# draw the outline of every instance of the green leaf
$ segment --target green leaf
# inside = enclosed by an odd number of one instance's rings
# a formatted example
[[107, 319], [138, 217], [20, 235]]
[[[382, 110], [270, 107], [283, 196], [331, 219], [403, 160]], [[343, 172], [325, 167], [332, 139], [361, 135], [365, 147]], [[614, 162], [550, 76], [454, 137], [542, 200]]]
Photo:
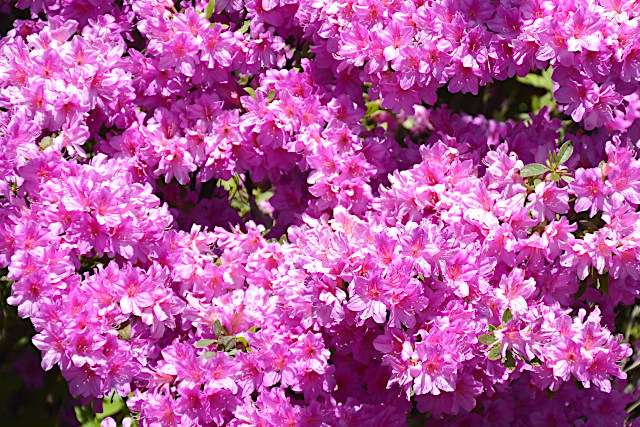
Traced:
[[501, 358], [501, 348], [500, 344], [498, 344], [491, 348], [489, 352], [488, 357], [489, 360], [497, 360]]
[[572, 183], [571, 182], [576, 179], [572, 177], [567, 175], [564, 175], [560, 178], [563, 180], [568, 183]]
[[579, 287], [578, 291], [574, 294], [574, 298], [580, 298], [585, 292], [587, 288], [587, 281], [585, 280], [583, 280], [579, 282]]
[[74, 412], [75, 410], [77, 420], [82, 423], [86, 422], [90, 419], [91, 411], [88, 407], [74, 407]]
[[250, 27], [250, 20], [246, 20], [243, 25], [240, 29], [239, 32], [244, 34], [248, 32]]
[[516, 361], [511, 351], [507, 351], [505, 360], [504, 360], [503, 364], [506, 368], [510, 370], [514, 370], [516, 366]]
[[268, 96], [268, 101], [271, 102], [275, 97], [276, 93], [274, 89], [273, 89], [269, 91]]
[[205, 18], [208, 20], [210, 20], [215, 10], [216, 0], [209, 0], [209, 1], [205, 9]]
[[609, 290], [609, 281], [608, 274], [604, 274], [606, 275], [599, 276], [596, 281], [597, 287], [604, 295], [608, 296]]
[[579, 225], [584, 231], [589, 232], [594, 232], [598, 230], [599, 228], [598, 224], [595, 223], [594, 220], [589, 220], [583, 219], [585, 220], [579, 220], [578, 223]]
[[563, 164], [570, 158], [572, 154], [574, 149], [572, 143], [568, 141], [562, 145], [558, 153], [557, 159], [556, 163], [558, 166]]
[[236, 337], [237, 342], [244, 346], [245, 348], [248, 347], [248, 343], [246, 339], [243, 337]]
[[105, 397], [103, 400], [103, 412], [99, 414], [96, 414], [96, 418], [100, 421], [108, 417], [116, 414], [125, 409], [125, 403], [123, 399], [119, 395], [115, 394], [112, 398]]
[[558, 182], [560, 178], [559, 174], [555, 173], [557, 172], [552, 172], [550, 176], [550, 177], [553, 181]]
[[512, 318], [513, 316], [511, 311], [508, 307], [504, 312], [502, 318], [502, 322], [505, 323], [509, 322]]
[[214, 339], [203, 339], [198, 341], [194, 344], [196, 348], [205, 348], [213, 344], [218, 340]]
[[219, 187], [223, 187], [226, 191], [230, 193], [230, 197], [236, 192], [238, 188], [238, 184], [234, 178], [233, 176], [231, 179], [227, 180], [218, 180], [217, 186]]
[[555, 111], [557, 107], [552, 92], [548, 92], [543, 95], [539, 97], [534, 95], [531, 100], [531, 109], [534, 114], [536, 114], [545, 107], [548, 107], [550, 111]]
[[53, 145], [53, 139], [51, 136], [47, 136], [42, 139], [39, 144], [40, 150], [43, 151], [47, 148]]
[[497, 340], [492, 336], [494, 335], [487, 334], [483, 334], [478, 337], [478, 340], [482, 343], [486, 345], [493, 345]]
[[533, 73], [533, 72], [524, 77], [517, 77], [517, 81], [520, 83], [538, 88], [545, 89], [550, 92], [553, 88], [553, 81], [551, 77], [553, 70], [551, 68], [542, 71], [541, 75]]
[[640, 400], [638, 400], [636, 401], [631, 403], [626, 409], [627, 413], [631, 414], [633, 412], [639, 407], [640, 407]]
[[628, 373], [640, 367], [640, 360], [637, 360], [632, 364], [624, 369], [623, 372]]
[[30, 337], [26, 336], [22, 336], [14, 345], [14, 349], [18, 349], [22, 347], [30, 342]]
[[498, 329], [497, 327], [491, 324], [489, 324], [488, 327], [490, 332], [492, 333], [497, 329]]
[[528, 363], [532, 366], [537, 367], [542, 365], [541, 361], [536, 357], [530, 361]]
[[222, 325], [220, 320], [218, 318], [214, 323], [214, 332], [218, 338], [221, 335], [222, 331]]
[[372, 116], [375, 112], [379, 111], [380, 107], [378, 103], [374, 101], [372, 101], [366, 104], [367, 110], [365, 116], [367, 118]]
[[524, 166], [520, 172], [520, 175], [524, 177], [536, 176], [544, 173], [550, 170], [549, 168], [544, 165], [537, 163], [533, 163], [525, 166]]
[[243, 89], [251, 96], [254, 98], [256, 98], [255, 92], [253, 88], [249, 87], [244, 87]]
[[128, 324], [126, 326], [118, 331], [118, 338], [127, 341], [129, 341], [131, 337], [131, 326], [132, 325]]
[[229, 337], [229, 338], [225, 344], [225, 351], [230, 351], [236, 344], [236, 338], [232, 336], [233, 337]]
[[542, 108], [542, 104], [541, 100], [539, 96], [532, 96], [531, 101], [531, 109], [533, 113], [539, 112]]
[[207, 360], [212, 358], [216, 353], [215, 351], [207, 351], [209, 352], [202, 353], [199, 357], [203, 359], [207, 359]]

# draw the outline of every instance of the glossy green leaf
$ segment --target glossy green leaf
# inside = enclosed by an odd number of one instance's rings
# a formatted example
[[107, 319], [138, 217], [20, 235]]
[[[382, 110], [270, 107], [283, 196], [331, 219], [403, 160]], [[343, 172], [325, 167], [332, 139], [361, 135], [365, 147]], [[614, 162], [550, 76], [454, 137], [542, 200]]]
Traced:
[[227, 337], [229, 338], [224, 345], [225, 345], [225, 351], [228, 351], [235, 347], [236, 343], [236, 338], [232, 336], [233, 337]]
[[40, 150], [43, 151], [47, 148], [53, 145], [53, 138], [50, 136], [46, 136], [48, 137], [44, 137], [39, 143]]
[[115, 394], [112, 398], [106, 397], [103, 400], [103, 410], [101, 414], [96, 414], [96, 418], [101, 421], [106, 418], [114, 415], [125, 409], [126, 406], [124, 401], [119, 395]]
[[483, 334], [478, 337], [478, 340], [482, 343], [486, 345], [490, 345], [494, 344], [497, 340], [491, 335], [487, 334]]
[[371, 117], [375, 112], [379, 111], [380, 107], [378, 103], [374, 101], [372, 101], [366, 104], [367, 110], [365, 116], [366, 117]]
[[497, 360], [501, 358], [501, 346], [498, 344], [491, 348], [489, 352], [488, 357], [489, 360]]
[[246, 20], [243, 25], [239, 30], [240, 33], [244, 33], [243, 34], [248, 32], [250, 27], [250, 20]]
[[558, 166], [564, 164], [571, 156], [574, 150], [573, 145], [571, 142], [565, 142], [561, 147], [558, 153], [556, 163]]
[[609, 290], [609, 279], [608, 274], [604, 274], [606, 275], [600, 276], [597, 278], [596, 283], [597, 287], [603, 294], [608, 296]]
[[127, 325], [118, 331], [118, 338], [127, 341], [129, 341], [131, 337], [131, 326], [132, 325], [128, 324]]
[[253, 88], [249, 87], [244, 87], [243, 89], [251, 96], [254, 98], [256, 98], [255, 92]]
[[210, 20], [215, 10], [216, 0], [209, 0], [209, 1], [205, 9], [205, 16], [207, 20]]
[[517, 81], [520, 83], [549, 91], [553, 90], [553, 81], [551, 77], [553, 72], [553, 71], [550, 67], [549, 69], [543, 70], [541, 74], [537, 74], [533, 72], [524, 77], [517, 77]]
[[534, 359], [528, 362], [530, 365], [536, 367], [541, 366], [541, 362], [536, 356]]
[[503, 364], [507, 369], [511, 370], [515, 369], [516, 365], [516, 361], [513, 355], [510, 351], [507, 351], [505, 360], [504, 360]]
[[550, 170], [547, 166], [537, 163], [532, 163], [524, 166], [520, 172], [520, 175], [524, 177], [536, 176], [544, 173]]
[[198, 348], [205, 348], [215, 343], [218, 340], [212, 339], [203, 339], [198, 341], [193, 345]]
[[236, 337], [236, 341], [246, 348], [247, 346], [248, 348], [248, 343], [246, 339], [243, 337]]

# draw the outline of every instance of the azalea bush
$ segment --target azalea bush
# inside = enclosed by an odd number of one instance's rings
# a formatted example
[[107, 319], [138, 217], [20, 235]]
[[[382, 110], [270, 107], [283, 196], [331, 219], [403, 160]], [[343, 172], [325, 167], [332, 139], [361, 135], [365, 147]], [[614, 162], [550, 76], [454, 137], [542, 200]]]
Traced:
[[636, 301], [640, 291], [640, 5], [632, 0], [521, 1], [457, 0], [400, 1], [218, 0], [173, 3], [167, 0], [3, 0], [0, 48], [0, 246], [1, 290], [0, 371], [0, 412], [24, 423], [97, 426], [209, 426], [626, 425], [639, 415], [640, 331]]

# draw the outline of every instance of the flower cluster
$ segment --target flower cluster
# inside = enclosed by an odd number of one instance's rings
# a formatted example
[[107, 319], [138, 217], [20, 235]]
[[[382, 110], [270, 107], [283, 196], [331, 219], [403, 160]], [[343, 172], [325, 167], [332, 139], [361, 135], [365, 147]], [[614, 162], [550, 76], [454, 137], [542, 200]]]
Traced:
[[395, 111], [410, 112], [414, 104], [436, 104], [436, 89], [445, 86], [452, 93], [461, 91], [477, 94], [480, 86], [515, 76], [523, 77], [532, 70], [554, 67], [555, 97], [575, 121], [582, 122], [587, 130], [599, 127], [612, 120], [618, 109], [624, 107], [625, 97], [635, 92], [640, 78], [638, 35], [638, 4], [632, 1], [541, 1], [535, 0], [520, 2], [478, 0], [458, 1], [393, 1], [389, 2], [359, 1], [349, 3], [302, 1], [295, 16], [323, 59], [330, 57], [337, 72], [372, 84], [369, 95], [382, 99], [382, 105]]
[[[274, 425], [401, 425], [425, 418], [443, 425], [574, 423], [624, 419], [636, 385], [623, 369], [633, 354], [629, 332], [616, 325], [620, 311], [640, 298], [640, 124], [638, 6], [632, 1], [519, 2], [461, 1], [201, 1], [46, 1], [4, 2], [8, 10], [30, 9], [33, 20], [17, 20], [0, 42], [0, 267], [12, 283], [8, 303], [33, 324], [44, 370], [59, 368], [72, 394], [98, 410], [102, 398], [116, 394], [125, 399], [128, 413], [102, 420], [103, 425]], [[556, 103], [520, 120], [473, 116], [435, 103], [443, 90], [475, 94], [492, 81], [527, 76]]]
[[[629, 354], [628, 348], [600, 326], [600, 315], [597, 309], [587, 316], [584, 310], [573, 320], [560, 303], [569, 304], [567, 291], [576, 293], [579, 279], [585, 279], [571, 262], [573, 245], [589, 245], [595, 235], [612, 231], [606, 227], [577, 239], [570, 233], [578, 228], [565, 219], [549, 220], [536, 209], [538, 192], [549, 199], [544, 208], [566, 214], [569, 206], [561, 201], [563, 191], [567, 200], [568, 186], [560, 187], [553, 181], [542, 181], [527, 199], [525, 183], [519, 174], [493, 174], [500, 167], [522, 168], [522, 164], [513, 153], [500, 163], [496, 159], [509, 154], [499, 148], [486, 156], [487, 172], [482, 178], [474, 176], [473, 165], [456, 148], [440, 142], [422, 151], [423, 161], [408, 171], [393, 173], [391, 187], [383, 189], [366, 221], [340, 210], [334, 212], [333, 219], [307, 219], [308, 228], [294, 231], [296, 245], [302, 249], [302, 266], [316, 286], [308, 292], [322, 304], [316, 307], [318, 320], [324, 328], [352, 331], [337, 335], [336, 347], [353, 353], [370, 351], [371, 344], [353, 338], [372, 335], [377, 358], [392, 371], [387, 387], [400, 387], [407, 397], [415, 395], [426, 405], [433, 400], [427, 396], [451, 395], [450, 408], [441, 410], [455, 415], [460, 408], [473, 409], [475, 397], [526, 370], [535, 385], [553, 390], [572, 376], [589, 388], [592, 383], [604, 391], [611, 391], [610, 369]], [[637, 295], [640, 283], [626, 276], [619, 294]], [[588, 265], [598, 272], [598, 248], [588, 247]], [[628, 257], [624, 263], [630, 270], [638, 266], [638, 257]], [[503, 358], [511, 365], [507, 371], [498, 360]], [[531, 229], [543, 228], [542, 236]]]

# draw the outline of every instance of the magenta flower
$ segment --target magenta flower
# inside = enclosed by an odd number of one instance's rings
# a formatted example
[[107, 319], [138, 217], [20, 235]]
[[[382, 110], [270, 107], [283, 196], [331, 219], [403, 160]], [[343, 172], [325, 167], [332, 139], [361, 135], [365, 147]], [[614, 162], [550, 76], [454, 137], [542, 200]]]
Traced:
[[195, 44], [195, 40], [186, 33], [179, 32], [165, 45], [166, 50], [159, 60], [158, 66], [162, 71], [170, 67], [175, 67], [178, 71], [187, 76], [193, 76], [195, 72], [195, 67], [197, 63], [196, 55], [199, 51], [199, 47]]
[[531, 211], [535, 213], [537, 220], [541, 222], [545, 219], [550, 220], [554, 220], [557, 214], [564, 214], [568, 212], [569, 208], [569, 197], [566, 188], [558, 188], [554, 181], [544, 181], [535, 186], [535, 192], [529, 195], [528, 199], [530, 203], [528, 206]]
[[379, 275], [369, 278], [355, 278], [349, 292], [350, 298], [347, 307], [351, 310], [359, 313], [359, 316], [363, 321], [369, 318], [373, 318], [376, 323], [384, 323], [386, 319], [388, 299], [387, 292], [388, 294], [387, 286]]
[[130, 313], [138, 316], [142, 315], [142, 310], [153, 305], [154, 301], [153, 297], [151, 293], [152, 287], [151, 278], [147, 276], [138, 269], [130, 268], [124, 271], [119, 280], [115, 284], [116, 289], [120, 297], [119, 303], [123, 313], [128, 314]]
[[592, 234], [587, 234], [584, 238], [585, 244], [589, 246], [591, 259], [593, 265], [600, 274], [610, 265], [612, 256], [617, 252], [616, 248], [618, 239], [615, 232], [607, 228], [603, 228]]
[[[2, 6], [11, 15], [35, 18], [10, 21], [0, 43], [0, 269], [11, 283], [8, 303], [32, 323], [45, 370], [58, 366], [72, 394], [101, 413], [101, 402], [114, 392], [123, 397], [140, 426], [208, 426], [405, 425], [416, 410], [438, 425], [617, 424], [629, 419], [625, 407], [632, 401], [622, 368], [634, 351], [613, 331], [640, 293], [639, 229], [640, 219], [640, 135], [638, 1], [614, 0], [591, 2], [457, 0], [453, 1], [404, 1], [218, 0], [176, 5], [169, 1], [21, 0]], [[524, 164], [554, 162], [560, 136], [574, 145], [550, 171], [528, 178]], [[512, 114], [526, 104], [541, 110], [530, 117]], [[477, 103], [447, 92], [482, 94]], [[505, 89], [519, 86], [517, 106]], [[117, 414], [101, 421], [107, 427], [116, 425]], [[575, 123], [560, 122], [562, 112]]]
[[603, 181], [602, 174], [602, 170], [599, 168], [584, 169], [580, 168], [575, 171], [575, 180], [570, 183], [569, 188], [569, 192], [577, 196], [574, 206], [575, 212], [580, 212], [588, 210], [592, 218], [597, 212], [603, 210], [604, 204], [609, 192], [608, 188]]
[[591, 264], [590, 247], [584, 240], [574, 240], [569, 241], [565, 252], [560, 259], [560, 264], [565, 267], [575, 268], [579, 279], [584, 280], [588, 275]]
[[513, 313], [524, 314], [527, 310], [527, 300], [533, 295], [536, 288], [535, 280], [531, 278], [525, 279], [523, 270], [516, 268], [510, 272], [508, 276], [504, 277], [500, 280], [500, 287], [496, 292], [498, 300], [502, 302], [511, 309]]
[[570, 341], [562, 344], [554, 349], [552, 354], [554, 359], [553, 368], [553, 375], [567, 381], [573, 374], [580, 380], [581, 372], [586, 370], [589, 365], [589, 361], [584, 356], [581, 351], [581, 346]]
[[367, 56], [367, 51], [371, 40], [365, 27], [357, 23], [355, 23], [352, 28], [342, 34], [341, 39], [343, 43], [339, 53], [342, 57], [351, 61], [354, 66], [358, 67], [363, 65]]
[[417, 359], [419, 364], [409, 370], [413, 379], [413, 390], [417, 395], [426, 394], [438, 395], [442, 392], [451, 392], [455, 390], [456, 376], [456, 371], [453, 356], [447, 352], [448, 349], [425, 342], [416, 343], [414, 355]]

